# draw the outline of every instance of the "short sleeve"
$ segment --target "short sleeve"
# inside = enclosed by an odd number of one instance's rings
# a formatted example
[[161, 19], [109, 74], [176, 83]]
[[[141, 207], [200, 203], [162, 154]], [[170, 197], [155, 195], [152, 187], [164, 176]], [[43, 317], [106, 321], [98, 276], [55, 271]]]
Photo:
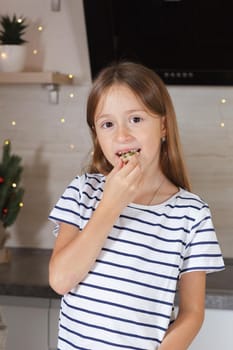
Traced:
[[209, 207], [206, 205], [202, 205], [204, 206], [200, 209], [198, 217], [191, 229], [190, 236], [187, 244], [185, 250], [184, 255], [183, 264], [181, 268], [180, 274], [192, 271], [205, 271], [208, 273], [223, 270], [224, 268], [224, 263], [220, 247], [216, 235]]
[[75, 226], [80, 229], [80, 203], [81, 191], [83, 179], [82, 177], [76, 177], [68, 186], [50, 213], [49, 219], [56, 224], [54, 231], [54, 234], [57, 235], [59, 228], [59, 223], [62, 222], [70, 224]]

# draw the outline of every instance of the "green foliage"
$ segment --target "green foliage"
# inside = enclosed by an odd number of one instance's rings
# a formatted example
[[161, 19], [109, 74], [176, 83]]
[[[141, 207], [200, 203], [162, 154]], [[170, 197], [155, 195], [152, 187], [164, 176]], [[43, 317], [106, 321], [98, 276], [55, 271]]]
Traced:
[[5, 141], [3, 149], [2, 163], [0, 163], [0, 220], [4, 227], [10, 226], [14, 223], [21, 207], [22, 199], [24, 194], [24, 189], [18, 185], [21, 178], [21, 174], [23, 169], [20, 164], [22, 159], [18, 156], [10, 154], [11, 146], [10, 141]]
[[22, 17], [18, 18], [17, 18], [15, 14], [11, 17], [7, 15], [3, 16], [0, 16], [0, 24], [2, 28], [0, 31], [0, 43], [4, 45], [20, 45], [25, 43], [26, 41], [21, 37], [25, 34], [25, 30], [28, 26], [29, 25], [25, 23], [27, 19]]

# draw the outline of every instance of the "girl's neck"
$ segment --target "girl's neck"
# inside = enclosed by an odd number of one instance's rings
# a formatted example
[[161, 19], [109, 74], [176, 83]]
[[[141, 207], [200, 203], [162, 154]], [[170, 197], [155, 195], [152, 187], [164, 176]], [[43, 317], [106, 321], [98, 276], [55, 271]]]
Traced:
[[144, 179], [141, 185], [142, 186], [139, 186], [138, 190], [134, 199], [134, 203], [138, 204], [147, 205], [154, 205], [162, 203], [179, 191], [179, 189], [166, 178], [164, 174], [160, 171], [159, 171], [157, 175], [153, 177], [149, 178], [149, 176], [144, 177]]

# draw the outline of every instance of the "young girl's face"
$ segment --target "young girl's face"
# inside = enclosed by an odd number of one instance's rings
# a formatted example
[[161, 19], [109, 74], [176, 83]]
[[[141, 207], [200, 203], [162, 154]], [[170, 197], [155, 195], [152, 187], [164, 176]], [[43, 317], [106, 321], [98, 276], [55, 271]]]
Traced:
[[97, 137], [101, 148], [107, 160], [114, 166], [119, 160], [119, 156], [130, 151], [137, 151], [142, 170], [147, 171], [151, 170], [154, 171], [158, 168], [159, 162], [161, 139], [166, 134], [165, 123], [165, 117], [161, 117], [150, 112], [146, 108], [143, 104], [129, 88], [123, 85], [115, 85], [108, 90], [101, 98], [97, 107], [94, 120]]

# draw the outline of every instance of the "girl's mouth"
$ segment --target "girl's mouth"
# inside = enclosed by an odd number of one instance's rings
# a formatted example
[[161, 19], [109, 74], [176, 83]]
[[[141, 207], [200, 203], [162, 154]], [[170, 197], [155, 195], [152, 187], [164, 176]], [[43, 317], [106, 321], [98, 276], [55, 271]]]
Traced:
[[136, 154], [139, 154], [140, 153], [140, 149], [132, 149], [128, 151], [121, 151], [117, 152], [117, 156], [120, 157], [123, 162], [126, 163], [129, 161], [130, 157]]

